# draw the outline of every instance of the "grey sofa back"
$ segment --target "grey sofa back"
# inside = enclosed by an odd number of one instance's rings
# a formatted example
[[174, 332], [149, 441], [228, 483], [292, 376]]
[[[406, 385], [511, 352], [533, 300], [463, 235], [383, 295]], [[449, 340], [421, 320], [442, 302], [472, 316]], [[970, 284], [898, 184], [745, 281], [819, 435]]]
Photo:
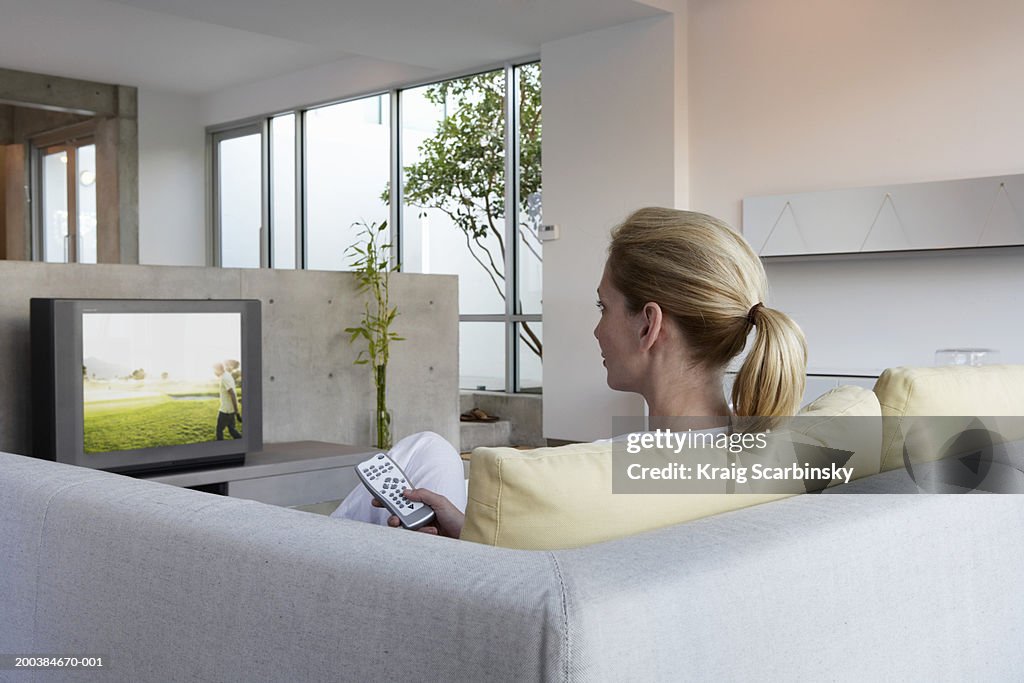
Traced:
[[[1024, 571], [1024, 496], [835, 495], [798, 497], [590, 547], [555, 552], [513, 551], [365, 525], [0, 453], [0, 652], [105, 655], [107, 681], [314, 681], [391, 679], [584, 681], [749, 679], [1019, 679], [1024, 676], [1024, 595], [1016, 588]], [[33, 680], [22, 672], [0, 671], [0, 680]]]

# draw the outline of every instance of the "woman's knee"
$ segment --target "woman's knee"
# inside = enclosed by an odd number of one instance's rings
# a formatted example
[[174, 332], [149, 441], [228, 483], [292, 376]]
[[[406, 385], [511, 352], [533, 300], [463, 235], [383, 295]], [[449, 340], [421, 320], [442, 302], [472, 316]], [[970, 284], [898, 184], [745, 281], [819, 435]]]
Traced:
[[402, 460], [414, 459], [418, 461], [426, 459], [433, 460], [460, 459], [458, 452], [451, 443], [435, 432], [425, 431], [413, 434], [403, 438], [392, 447], [390, 454], [392, 458], [401, 465]]
[[431, 431], [424, 431], [412, 434], [402, 439], [394, 445], [394, 449], [402, 448], [430, 450], [431, 451], [449, 451], [457, 454], [457, 452], [450, 442], [440, 435]]

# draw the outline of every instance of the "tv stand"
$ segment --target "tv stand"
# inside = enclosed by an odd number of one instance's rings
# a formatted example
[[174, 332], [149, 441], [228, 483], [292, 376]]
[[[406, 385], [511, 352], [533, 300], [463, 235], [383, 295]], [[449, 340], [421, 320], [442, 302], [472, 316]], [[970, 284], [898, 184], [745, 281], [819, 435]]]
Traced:
[[305, 505], [341, 499], [358, 484], [354, 466], [379, 451], [369, 446], [357, 446], [316, 441], [299, 441], [265, 445], [262, 451], [245, 455], [245, 464], [215, 467], [186, 471], [143, 475], [138, 478], [178, 486], [284, 506]]

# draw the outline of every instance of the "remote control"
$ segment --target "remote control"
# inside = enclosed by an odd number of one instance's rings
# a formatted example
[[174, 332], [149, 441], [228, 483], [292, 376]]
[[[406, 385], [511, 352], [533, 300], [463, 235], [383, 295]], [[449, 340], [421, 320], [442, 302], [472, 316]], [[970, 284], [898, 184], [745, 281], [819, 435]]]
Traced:
[[398, 517], [402, 525], [409, 529], [417, 529], [434, 519], [434, 511], [422, 502], [408, 500], [402, 495], [404, 490], [414, 488], [397, 464], [386, 454], [380, 453], [357, 465], [356, 472], [359, 478], [369, 491], [386, 506], [389, 511]]

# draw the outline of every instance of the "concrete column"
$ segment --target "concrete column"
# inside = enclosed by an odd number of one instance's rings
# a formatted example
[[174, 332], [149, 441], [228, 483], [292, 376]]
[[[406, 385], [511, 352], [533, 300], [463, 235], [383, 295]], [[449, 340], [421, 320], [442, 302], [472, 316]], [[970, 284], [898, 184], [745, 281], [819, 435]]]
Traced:
[[4, 183], [0, 191], [6, 198], [4, 212], [0, 214], [4, 227], [2, 238], [4, 245], [4, 258], [12, 260], [29, 260], [31, 255], [31, 231], [27, 199], [27, 189], [28, 183], [25, 144], [12, 144], [4, 147]]
[[6, 146], [0, 143], [0, 259], [6, 259], [7, 244], [6, 212], [6, 189], [7, 185], [6, 180]]
[[118, 179], [119, 243], [120, 263], [131, 264], [139, 264], [139, 193], [138, 170], [138, 98], [137, 89], [133, 87], [117, 86], [118, 119]]
[[120, 249], [120, 183], [118, 144], [120, 135], [118, 119], [114, 118], [98, 120], [95, 134], [96, 152], [97, 258], [98, 263], [119, 263], [121, 258]]
[[13, 140], [13, 107], [4, 105], [0, 105], [0, 145], [10, 144]]

